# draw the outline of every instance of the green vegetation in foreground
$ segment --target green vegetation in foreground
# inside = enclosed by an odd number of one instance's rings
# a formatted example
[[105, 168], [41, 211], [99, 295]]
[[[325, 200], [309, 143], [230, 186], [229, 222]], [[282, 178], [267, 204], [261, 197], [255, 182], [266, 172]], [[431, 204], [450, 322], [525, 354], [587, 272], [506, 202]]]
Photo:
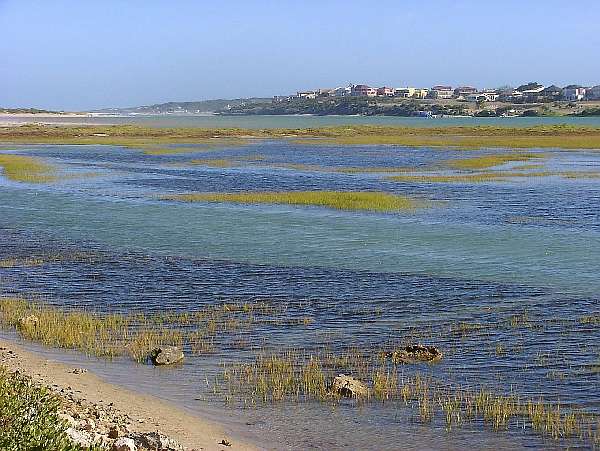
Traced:
[[576, 149], [600, 149], [600, 127], [586, 127], [562, 125], [550, 126], [538, 126], [525, 128], [481, 126], [463, 127], [426, 127], [420, 128], [385, 126], [345, 126], [299, 129], [249, 129], [155, 128], [126, 125], [110, 126], [58, 126], [27, 125], [23, 126], [0, 127], [0, 142], [15, 143], [104, 144], [139, 146], [169, 143], [202, 143], [212, 139], [223, 138], [239, 138], [243, 139], [256, 138], [321, 138], [298, 141], [310, 144], [384, 144], [423, 147], [450, 147], [463, 149], [491, 148], [553, 148]]
[[55, 171], [54, 167], [43, 162], [36, 158], [27, 156], [8, 154], [0, 154], [0, 165], [3, 169], [3, 174], [9, 179], [15, 181], [33, 183], [44, 183], [51, 182], [56, 180]]
[[10, 373], [4, 368], [0, 366], [0, 449], [7, 451], [36, 450], [63, 451], [74, 451], [84, 449], [79, 446], [71, 443], [65, 432], [68, 424], [58, 418], [60, 400], [46, 388], [35, 384], [28, 377], [15, 373]]
[[252, 363], [225, 364], [217, 385], [217, 391], [229, 402], [239, 402], [250, 406], [258, 403], [301, 402], [317, 401], [324, 402], [337, 402], [339, 395], [330, 391], [332, 378], [341, 372], [352, 375], [367, 383], [369, 395], [357, 401], [364, 403], [375, 402], [394, 402], [398, 405], [414, 409], [420, 422], [430, 423], [441, 417], [447, 431], [480, 421], [498, 431], [525, 428], [544, 437], [560, 440], [567, 438], [579, 439], [590, 446], [600, 446], [599, 426], [597, 416], [556, 404], [534, 399], [523, 399], [514, 394], [506, 395], [494, 393], [484, 388], [476, 389], [465, 389], [444, 385], [417, 372], [411, 375], [406, 365], [394, 363], [385, 352], [375, 356], [352, 351], [337, 355], [328, 353], [306, 355], [300, 352], [290, 351], [285, 353], [265, 355], [258, 355]]
[[451, 160], [446, 162], [446, 165], [452, 168], [464, 170], [474, 170], [485, 169], [501, 165], [512, 162], [523, 162], [535, 159], [544, 159], [546, 155], [526, 153], [503, 153], [505, 154], [484, 155], [468, 158]]
[[163, 199], [190, 202], [216, 202], [250, 204], [280, 204], [310, 206], [316, 206], [342, 210], [362, 210], [380, 212], [395, 212], [415, 209], [419, 206], [418, 202], [407, 197], [381, 192], [352, 192], [330, 191], [291, 191], [287, 192], [259, 192], [237, 193], [199, 193], [172, 195], [163, 196]]

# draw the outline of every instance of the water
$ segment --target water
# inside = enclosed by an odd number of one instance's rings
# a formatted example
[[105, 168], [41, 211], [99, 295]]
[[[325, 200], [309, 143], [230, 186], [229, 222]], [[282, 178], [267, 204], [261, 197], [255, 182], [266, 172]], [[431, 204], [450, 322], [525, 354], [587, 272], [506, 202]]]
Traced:
[[383, 116], [320, 116], [298, 115], [266, 116], [233, 116], [199, 115], [190, 116], [178, 115], [165, 115], [153, 116], [94, 117], [43, 117], [38, 118], [24, 117], [11, 117], [8, 122], [17, 123], [42, 122], [46, 123], [59, 124], [81, 123], [93, 125], [124, 124], [131, 124], [154, 127], [192, 127], [215, 128], [245, 128], [252, 129], [275, 128], [303, 128], [346, 125], [376, 125], [420, 127], [466, 126], [487, 125], [513, 127], [528, 127], [538, 125], [553, 125], [562, 124], [592, 126], [600, 126], [600, 117], [525, 117], [503, 118], [448, 117], [431, 119], [423, 118]]
[[[152, 393], [214, 418], [223, 419], [273, 448], [401, 448], [461, 448], [474, 445], [483, 448], [559, 447], [526, 432], [494, 433], [475, 424], [448, 434], [441, 423], [421, 425], [410, 410], [392, 404], [359, 406], [344, 403], [335, 409], [314, 403], [265, 406], [240, 411], [212, 393], [212, 382], [221, 362], [250, 360], [257, 347], [274, 350], [289, 346], [311, 350], [348, 344], [367, 350], [413, 337], [443, 348], [445, 358], [437, 365], [418, 365], [417, 370], [460, 386], [483, 387], [562, 403], [600, 414], [598, 327], [581, 322], [580, 317], [600, 312], [600, 179], [537, 177], [473, 184], [397, 183], [378, 173], [348, 174], [276, 167], [283, 164], [334, 167], [429, 167], [451, 158], [464, 157], [464, 152], [384, 146], [317, 146], [270, 141], [191, 154], [152, 156], [134, 150], [108, 146], [16, 146], [12, 151], [46, 158], [71, 174], [96, 172], [94, 177], [70, 178], [51, 185], [30, 185], [0, 180], [0, 259], [62, 254], [66, 257], [41, 266], [0, 268], [2, 292], [29, 295], [59, 305], [83, 307], [99, 311], [156, 312], [166, 309], [189, 311], [222, 302], [249, 302], [265, 300], [286, 308], [286, 320], [311, 319], [311, 323], [266, 324], [257, 329], [217, 338], [215, 354], [189, 357], [183, 367], [158, 370], [121, 361], [109, 364], [91, 359], [82, 362], [109, 380]], [[231, 192], [251, 190], [382, 190], [416, 197], [427, 202], [427, 208], [394, 214], [339, 211], [305, 207], [178, 203], [161, 200], [156, 195], [192, 191]], [[592, 151], [552, 151], [544, 151], [546, 168], [553, 171], [600, 170], [600, 154]], [[192, 158], [228, 158], [237, 164], [229, 169], [189, 165]], [[488, 332], [460, 334], [455, 327], [461, 323], [494, 325]], [[527, 314], [527, 327], [507, 327], [510, 316]], [[55, 357], [81, 363], [80, 353], [58, 353]], [[509, 351], [506, 356], [497, 356], [497, 343]], [[73, 258], [79, 251], [94, 256], [90, 259]], [[234, 344], [245, 340], [247, 348]]]

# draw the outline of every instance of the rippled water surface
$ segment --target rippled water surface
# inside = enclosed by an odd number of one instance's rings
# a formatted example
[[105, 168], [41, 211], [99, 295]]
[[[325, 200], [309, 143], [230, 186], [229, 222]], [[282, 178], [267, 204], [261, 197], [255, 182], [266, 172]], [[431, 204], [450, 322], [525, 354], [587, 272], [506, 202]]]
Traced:
[[[436, 365], [419, 365], [419, 371], [464, 387], [484, 386], [496, 391], [556, 401], [596, 414], [600, 413], [600, 354], [598, 326], [581, 321], [583, 316], [600, 314], [600, 178], [521, 177], [499, 182], [469, 183], [394, 182], [371, 168], [439, 169], [446, 160], [496, 152], [419, 149], [388, 146], [330, 146], [271, 141], [178, 154], [155, 155], [116, 146], [17, 146], [5, 151], [41, 157], [73, 176], [49, 185], [32, 185], [0, 179], [0, 260], [63, 255], [42, 265], [0, 267], [2, 293], [41, 298], [50, 303], [107, 312], [158, 312], [164, 309], [191, 311], [222, 302], [266, 301], [286, 308], [290, 326], [264, 324], [260, 328], [217, 340], [217, 350], [209, 355], [190, 355], [183, 367], [158, 370], [121, 361], [108, 364], [92, 360], [85, 362], [107, 378], [132, 387], [159, 393], [162, 397], [217, 418], [224, 418], [257, 439], [277, 448], [454, 449], [475, 446], [484, 448], [563, 447], [525, 432], [495, 433], [475, 425], [447, 433], [441, 424], [424, 425], [414, 420], [414, 413], [391, 404], [347, 405], [288, 404], [256, 407], [240, 411], [213, 394], [210, 383], [223, 361], [248, 361], [257, 350], [343, 348], [372, 349], [409, 339], [428, 342], [444, 349], [444, 359]], [[271, 191], [280, 190], [323, 190], [384, 191], [411, 196], [425, 203], [425, 208], [393, 214], [341, 211], [310, 207], [184, 203], [161, 200], [160, 195], [194, 191], [213, 192]], [[600, 171], [600, 153], [593, 151], [530, 150], [541, 155], [546, 171]], [[225, 168], [189, 164], [192, 159], [224, 159], [232, 164]], [[486, 332], [461, 333], [460, 324], [487, 324]], [[514, 317], [527, 318], [525, 327], [507, 327]], [[57, 353], [57, 359], [83, 359], [78, 353]], [[336, 172], [345, 168], [366, 168], [350, 173]]]

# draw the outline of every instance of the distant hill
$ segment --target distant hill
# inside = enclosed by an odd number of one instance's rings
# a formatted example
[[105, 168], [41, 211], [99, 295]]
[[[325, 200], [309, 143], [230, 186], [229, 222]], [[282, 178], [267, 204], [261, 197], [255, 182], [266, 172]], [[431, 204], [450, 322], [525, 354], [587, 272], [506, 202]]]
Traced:
[[221, 99], [197, 101], [185, 102], [170, 102], [145, 106], [141, 106], [125, 108], [112, 108], [97, 110], [93, 112], [105, 113], [126, 114], [193, 114], [210, 113], [218, 111], [226, 111], [231, 108], [237, 108], [246, 106], [252, 104], [270, 102], [271, 98], [247, 98], [245, 99]]

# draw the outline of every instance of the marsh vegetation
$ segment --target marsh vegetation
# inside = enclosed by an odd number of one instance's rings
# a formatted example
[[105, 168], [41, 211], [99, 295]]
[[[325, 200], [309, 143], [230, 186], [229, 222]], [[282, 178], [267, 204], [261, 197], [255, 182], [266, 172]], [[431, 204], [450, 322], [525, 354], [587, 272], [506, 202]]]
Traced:
[[521, 149], [538, 148], [587, 149], [600, 149], [600, 128], [562, 125], [526, 127], [521, 128], [482, 126], [414, 128], [409, 127], [377, 126], [344, 126], [307, 129], [248, 129], [154, 128], [126, 125], [104, 126], [52, 126], [26, 125], [18, 127], [0, 127], [0, 141], [17, 143], [96, 144], [129, 145], [152, 145], [168, 143], [204, 143], [208, 140], [222, 138], [246, 139], [251, 138], [319, 138], [305, 140], [309, 144], [366, 145], [392, 145], [422, 147], [447, 147], [460, 149], [495, 148], [517, 148]]
[[10, 154], [0, 154], [0, 166], [3, 170], [3, 174], [10, 180], [19, 182], [36, 183], [46, 183], [54, 181], [57, 179], [55, 168], [51, 165], [44, 162], [37, 158], [26, 156]]
[[323, 207], [341, 210], [361, 210], [379, 212], [394, 212], [412, 210], [418, 207], [421, 203], [408, 197], [381, 192], [347, 192], [325, 191], [299, 191], [295, 192], [261, 192], [239, 193], [195, 193], [164, 196], [163, 199], [187, 202], [217, 202], [247, 204], [280, 204]]

